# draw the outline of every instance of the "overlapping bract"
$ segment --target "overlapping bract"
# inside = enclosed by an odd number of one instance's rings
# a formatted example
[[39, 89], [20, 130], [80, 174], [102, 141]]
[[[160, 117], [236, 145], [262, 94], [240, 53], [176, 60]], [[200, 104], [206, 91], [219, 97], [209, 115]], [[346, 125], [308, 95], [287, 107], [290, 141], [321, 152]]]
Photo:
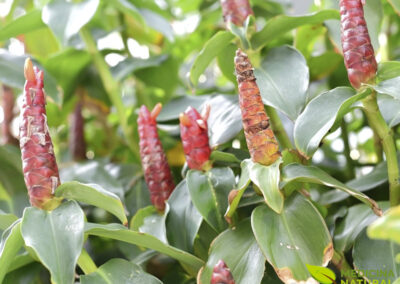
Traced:
[[161, 110], [161, 104], [157, 104], [151, 112], [151, 114], [145, 105], [140, 108], [138, 120], [138, 129], [140, 140], [140, 154], [146, 182], [150, 192], [151, 201], [158, 211], [163, 211], [165, 208], [165, 200], [167, 200], [175, 187], [170, 169], [157, 132], [156, 118]]
[[237, 26], [243, 26], [246, 19], [249, 15], [254, 15], [254, 13], [252, 9], [248, 0], [221, 0], [221, 6], [225, 23], [227, 23], [231, 22]]
[[214, 266], [210, 284], [235, 284], [235, 282], [232, 275], [230, 270], [227, 266], [223, 260], [219, 260], [215, 266]]

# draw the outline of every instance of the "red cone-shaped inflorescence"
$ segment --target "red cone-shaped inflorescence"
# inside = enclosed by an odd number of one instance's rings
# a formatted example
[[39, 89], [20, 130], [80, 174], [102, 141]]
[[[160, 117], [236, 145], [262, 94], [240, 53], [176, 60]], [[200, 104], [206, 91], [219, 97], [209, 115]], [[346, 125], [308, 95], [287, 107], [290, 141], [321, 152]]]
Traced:
[[227, 266], [223, 260], [219, 260], [217, 264], [214, 266], [210, 284], [235, 284], [235, 282], [232, 275], [230, 270]]
[[340, 0], [341, 28], [341, 36], [342, 46], [345, 64], [348, 72], [348, 77], [350, 82], [354, 88], [358, 89], [362, 83], [368, 83], [374, 80], [377, 69], [377, 65], [372, 44], [368, 32], [366, 22], [364, 18], [363, 5], [362, 0]]
[[269, 118], [265, 111], [259, 89], [256, 83], [256, 79], [253, 73], [253, 68], [246, 54], [239, 49], [236, 53], [235, 62], [236, 73], [239, 91], [239, 100], [242, 116], [244, 131], [248, 148], [253, 161], [265, 165], [269, 165], [276, 161], [280, 157], [279, 146], [269, 123]]
[[145, 105], [140, 108], [138, 120], [138, 128], [140, 139], [140, 152], [145, 179], [150, 192], [151, 201], [158, 211], [163, 211], [165, 208], [165, 200], [167, 200], [175, 187], [169, 166], [157, 132], [156, 118], [161, 110], [161, 104], [157, 104], [151, 112], [151, 114]]
[[2, 104], [4, 116], [1, 129], [2, 129], [2, 138], [4, 144], [11, 144], [17, 146], [19, 145], [19, 141], [12, 135], [11, 126], [12, 122], [14, 118], [14, 114], [13, 109], [14, 109], [15, 101], [12, 89], [6, 86], [3, 86], [3, 91]]
[[23, 103], [21, 113], [20, 136], [20, 146], [22, 154], [23, 169], [25, 181], [30, 197], [30, 201], [32, 205], [43, 209], [52, 209], [59, 204], [59, 200], [54, 197], [54, 191], [60, 184], [59, 174], [52, 143], [48, 129], [45, 106], [46, 102], [43, 87], [43, 72], [34, 67], [29, 57], [25, 63], [24, 73], [26, 80], [24, 91]]
[[221, 4], [223, 15], [224, 20], [227, 25], [230, 21], [231, 22], [237, 26], [243, 26], [246, 19], [249, 15], [254, 15], [254, 13], [252, 9], [248, 0], [221, 0]]
[[211, 152], [209, 144], [208, 129], [207, 120], [209, 115], [210, 107], [207, 105], [205, 112], [203, 116], [200, 115], [197, 110], [189, 106], [186, 111], [180, 114], [180, 128], [181, 138], [186, 159], [189, 168], [199, 170], [206, 170], [211, 167], [211, 162], [209, 160]]
[[70, 146], [70, 150], [74, 160], [77, 161], [86, 159], [86, 145], [84, 135], [84, 120], [82, 114], [82, 103], [78, 102], [75, 108], [74, 112], [71, 117], [70, 140], [69, 142]]

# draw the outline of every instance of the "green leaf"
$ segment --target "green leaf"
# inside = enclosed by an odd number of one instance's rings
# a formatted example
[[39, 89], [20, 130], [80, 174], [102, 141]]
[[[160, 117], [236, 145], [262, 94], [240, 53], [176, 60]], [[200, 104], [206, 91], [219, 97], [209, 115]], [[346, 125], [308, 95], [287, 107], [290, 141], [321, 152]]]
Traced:
[[[378, 217], [370, 211], [367, 205], [362, 204], [358, 204], [349, 208], [347, 214], [343, 220], [336, 226], [334, 234], [334, 239], [335, 249], [340, 252], [345, 252], [349, 250], [353, 244], [358, 234], [367, 226]], [[389, 206], [388, 202], [379, 202], [379, 204], [385, 211]]]
[[190, 72], [190, 79], [193, 84], [197, 86], [198, 79], [213, 59], [222, 51], [228, 46], [235, 36], [231, 33], [227, 31], [220, 31], [214, 35], [211, 39], [207, 41], [203, 48], [200, 52], [192, 66]]
[[199, 275], [199, 283], [204, 284], [210, 283], [212, 271], [217, 262], [222, 259], [230, 269], [236, 284], [245, 284], [249, 283], [256, 284], [261, 283], [265, 267], [265, 259], [252, 233], [250, 220], [246, 219], [237, 225], [235, 230], [229, 229], [220, 234], [213, 242], [210, 249], [208, 261], [202, 270]]
[[400, 0], [388, 0], [388, 1], [392, 6], [394, 10], [395, 10], [397, 14], [400, 14]]
[[380, 82], [378, 85], [374, 85], [370, 87], [372, 87], [378, 92], [382, 94], [386, 94], [391, 96], [396, 99], [400, 100], [400, 76], [398, 77], [397, 77]]
[[73, 201], [69, 201], [62, 204], [57, 208], [51, 212], [32, 207], [26, 209], [23, 216], [21, 226], [21, 232], [26, 246], [32, 248], [42, 263], [50, 272], [52, 282], [59, 284], [69, 284], [74, 282], [75, 274], [75, 267], [83, 245], [84, 233], [84, 213], [77, 203]]
[[279, 190], [280, 172], [279, 166], [282, 162], [282, 159], [278, 159], [276, 162], [269, 166], [265, 166], [257, 163], [253, 163], [249, 158], [248, 162], [250, 179], [261, 191], [264, 197], [264, 199], [267, 205], [278, 214], [282, 211], [283, 207], [284, 199], [283, 193]]
[[282, 15], [275, 17], [268, 21], [261, 31], [255, 33], [251, 39], [252, 46], [256, 49], [260, 48], [266, 45], [273, 40], [291, 30], [300, 26], [305, 25], [317, 24], [322, 23], [326, 20], [331, 19], [339, 19], [341, 14], [336, 10], [331, 9], [329, 10], [325, 10], [302, 16], [292, 16]]
[[200, 171], [190, 170], [187, 175], [187, 183], [190, 195], [193, 203], [199, 212], [207, 222], [215, 231], [220, 232], [224, 230], [227, 226], [227, 224], [224, 219], [224, 214], [228, 205], [228, 194], [235, 186], [235, 176], [230, 168], [214, 168], [205, 173]]
[[6, 229], [13, 223], [18, 219], [14, 214], [2, 212], [0, 209], [0, 231], [2, 231]]
[[130, 230], [123, 226], [119, 224], [114, 224], [102, 225], [98, 224], [88, 223], [86, 226], [86, 234], [93, 235], [101, 237], [111, 238], [117, 240], [122, 241], [146, 248], [152, 249], [169, 256], [181, 262], [185, 269], [192, 275], [196, 275], [197, 272], [201, 267], [204, 264], [203, 261], [193, 255], [173, 247], [167, 245], [159, 240], [155, 237], [144, 233], [137, 232]]
[[3, 283], [3, 280], [13, 260], [23, 244], [23, 240], [21, 234], [21, 224], [20, 219], [11, 225], [2, 235], [0, 243], [0, 283]]
[[[41, 62], [56, 53], [60, 51], [60, 46], [57, 40], [52, 32], [48, 27], [44, 25], [44, 27], [30, 32], [25, 34], [24, 35], [24, 39], [25, 49], [30, 52], [28, 53], [32, 56], [39, 59]], [[41, 37], [41, 40], [36, 40]]]
[[96, 184], [84, 184], [77, 182], [67, 182], [60, 185], [56, 190], [55, 195], [58, 197], [62, 197], [86, 203], [103, 209], [109, 212], [114, 215], [125, 225], [128, 223], [124, 208], [122, 203], [118, 196], [106, 190], [100, 186]]
[[284, 168], [284, 171], [283, 186], [293, 181], [308, 182], [325, 185], [326, 186], [339, 189], [356, 198], [364, 203], [371, 208], [376, 215], [380, 216], [382, 212], [377, 203], [373, 200], [364, 194], [354, 189], [349, 187], [332, 177], [328, 174], [322, 170], [316, 167], [312, 166], [306, 166], [299, 164], [290, 164]]
[[390, 79], [400, 76], [400, 62], [398, 61], [387, 61], [383, 62], [380, 62], [378, 66], [377, 77], [380, 81], [384, 81]]
[[368, 283], [393, 283], [400, 275], [400, 264], [395, 262], [396, 257], [400, 252], [400, 247], [399, 245], [389, 241], [379, 240], [373, 240], [368, 237], [365, 228], [358, 236], [355, 241], [352, 253], [354, 266], [355, 267], [366, 272], [364, 277], [371, 281]]
[[301, 112], [305, 105], [307, 100], [307, 91], [309, 83], [309, 70], [307, 66], [306, 61], [302, 54], [295, 49], [289, 46], [281, 46], [283, 47], [274, 48], [269, 51], [266, 57], [262, 60], [260, 68], [256, 68], [254, 72], [264, 103], [278, 109], [287, 115], [290, 119], [295, 120]]
[[148, 58], [149, 59], [132, 58], [128, 58], [122, 61], [115, 66], [111, 68], [111, 70], [113, 77], [117, 80], [122, 80], [124, 79], [132, 73], [137, 70], [138, 70], [150, 67], [154, 67], [158, 66], [168, 58], [166, 55], [159, 55], [161, 56], [156, 56]]
[[99, 0], [88, 0], [77, 3], [71, 2], [64, 0], [57, 0], [49, 3], [43, 8], [42, 17], [43, 22], [48, 25], [58, 39], [63, 45], [67, 45], [69, 39], [80, 31], [80, 29], [88, 23], [94, 15], [99, 5]]
[[278, 214], [265, 205], [260, 206], [255, 209], [252, 214], [252, 228], [257, 241], [267, 260], [274, 268], [281, 280], [286, 283], [290, 283], [296, 281], [308, 281], [311, 277], [307, 269], [306, 264], [321, 266], [326, 266], [332, 257], [333, 253], [332, 241], [329, 232], [323, 219], [316, 208], [307, 200], [299, 194], [292, 194], [285, 202], [284, 208], [281, 214]]
[[320, 80], [328, 76], [333, 72], [336, 70], [339, 65], [339, 64], [343, 62], [343, 58], [341, 55], [334, 51], [328, 51], [318, 56], [313, 56], [309, 58], [308, 63], [311, 73], [311, 80]]
[[131, 16], [137, 20], [139, 20], [141, 24], [145, 24], [145, 22], [139, 10], [128, 0], [109, 0], [110, 5], [111, 4], [121, 12], [123, 13]]
[[147, 206], [147, 207], [139, 209], [131, 221], [130, 228], [135, 231], [148, 234], [153, 236], [165, 243], [168, 244], [167, 237], [165, 222], [169, 209], [167, 205], [164, 213], [158, 212], [154, 206]]
[[313, 278], [317, 280], [321, 283], [326, 284], [330, 284], [334, 282], [335, 279], [336, 281], [336, 276], [334, 272], [328, 268], [319, 266], [317, 266], [306, 264], [306, 266], [308, 270], [313, 277]]
[[168, 240], [171, 245], [175, 247], [189, 252], [193, 252], [193, 245], [203, 219], [201, 215], [194, 206], [191, 200], [186, 180], [182, 180], [176, 187], [170, 196], [167, 203], [168, 203], [170, 209], [168, 215], [166, 224]]
[[223, 75], [228, 79], [235, 84], [236, 84], [236, 80], [235, 71], [234, 61], [235, 53], [238, 47], [234, 44], [229, 44], [226, 48], [217, 55], [217, 62], [220, 69]]
[[382, 94], [378, 94], [377, 100], [380, 111], [383, 117], [390, 128], [394, 127], [400, 123], [400, 99], [393, 98], [392, 96]]
[[159, 14], [149, 9], [145, 9], [141, 8], [143, 9], [139, 9], [142, 16], [146, 22], [147, 25], [155, 30], [159, 31], [162, 34], [169, 40], [167, 41], [173, 42], [174, 38], [174, 33], [171, 25], [169, 21]]
[[162, 284], [162, 282], [155, 277], [143, 271], [141, 267], [133, 263], [123, 259], [114, 258], [110, 260], [101, 266], [94, 272], [87, 275], [82, 275], [80, 278], [82, 284], [109, 284], [113, 283], [124, 284], [140, 283], [153, 284]]
[[[311, 157], [317, 149], [321, 141], [335, 123], [335, 121], [339, 121], [343, 116], [343, 115], [349, 111], [352, 104], [366, 96], [368, 92], [359, 93], [356, 96], [353, 89], [346, 87], [339, 87], [324, 93], [311, 100], [305, 109], [297, 119], [294, 128], [294, 138], [297, 149], [305, 156]], [[315, 114], [318, 113], [318, 119], [315, 119]]]
[[397, 206], [390, 209], [385, 213], [383, 217], [379, 218], [370, 225], [367, 232], [369, 237], [377, 239], [380, 239], [394, 241], [400, 244], [400, 222], [399, 224], [400, 216], [400, 206]]
[[36, 30], [45, 26], [41, 18], [41, 10], [33, 10], [17, 18], [5, 26], [1, 27], [0, 32], [0, 41], [4, 41], [10, 38]]
[[183, 112], [190, 106], [199, 110], [203, 103], [210, 99], [211, 97], [210, 95], [194, 96], [188, 95], [184, 95], [186, 96], [182, 96], [175, 98], [171, 99], [162, 109], [160, 113], [157, 118], [157, 122], [163, 122], [173, 120], [178, 120], [179, 114]]

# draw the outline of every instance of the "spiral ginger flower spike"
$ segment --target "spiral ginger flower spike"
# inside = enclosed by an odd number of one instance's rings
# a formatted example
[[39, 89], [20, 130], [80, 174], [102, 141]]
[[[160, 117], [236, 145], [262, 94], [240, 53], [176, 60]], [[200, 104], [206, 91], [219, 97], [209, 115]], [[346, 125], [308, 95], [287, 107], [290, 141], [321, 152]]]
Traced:
[[239, 100], [242, 116], [244, 131], [248, 148], [253, 161], [267, 166], [275, 162], [280, 157], [279, 146], [269, 123], [269, 118], [265, 111], [259, 89], [256, 83], [256, 79], [253, 73], [253, 68], [246, 54], [239, 49], [236, 53], [235, 62], [236, 74], [238, 83], [239, 95]]
[[175, 187], [170, 169], [157, 132], [156, 118], [160, 112], [162, 107], [161, 104], [157, 104], [150, 114], [149, 110], [144, 105], [140, 108], [138, 120], [138, 129], [140, 140], [140, 154], [146, 182], [150, 192], [151, 201], [158, 211], [163, 211], [165, 208], [165, 200], [167, 200]]
[[53, 209], [59, 205], [60, 199], [54, 197], [55, 189], [60, 185], [60, 181], [58, 169], [51, 139], [48, 129], [45, 105], [46, 103], [43, 87], [43, 72], [34, 67], [29, 57], [25, 62], [24, 73], [26, 80], [23, 97], [23, 103], [21, 113], [20, 136], [20, 145], [22, 156], [24, 179], [27, 186], [31, 204], [37, 207], [48, 210]]
[[180, 114], [180, 124], [181, 138], [186, 159], [188, 165], [190, 169], [202, 170], [206, 170], [211, 167], [211, 162], [209, 161], [211, 150], [209, 145], [208, 128], [207, 121], [209, 114], [211, 106], [207, 105], [203, 116], [200, 115], [197, 110], [189, 106], [186, 111]]
[[224, 20], [227, 25], [230, 21], [231, 22], [237, 26], [243, 26], [246, 19], [249, 15], [254, 15], [254, 13], [252, 9], [248, 0], [221, 0], [221, 4], [223, 15]]
[[235, 284], [235, 282], [229, 268], [227, 266], [223, 260], [219, 260], [217, 264], [214, 266], [212, 275], [210, 283], [213, 284]]
[[360, 88], [362, 83], [368, 83], [374, 80], [377, 69], [377, 64], [369, 35], [367, 25], [364, 16], [363, 5], [365, 2], [361, 0], [340, 0], [341, 28], [341, 36], [342, 46], [345, 64], [348, 72], [348, 77], [351, 84], [356, 89]]

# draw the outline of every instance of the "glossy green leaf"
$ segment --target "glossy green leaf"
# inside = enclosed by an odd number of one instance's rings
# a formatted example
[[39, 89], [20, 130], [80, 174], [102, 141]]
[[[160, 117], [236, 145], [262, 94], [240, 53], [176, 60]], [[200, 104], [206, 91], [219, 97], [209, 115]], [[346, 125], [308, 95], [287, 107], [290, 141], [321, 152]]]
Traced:
[[210, 95], [194, 96], [187, 95], [185, 96], [181, 96], [173, 99], [162, 108], [162, 110], [157, 118], [157, 122], [163, 122], [171, 120], [176, 120], [179, 118], [179, 114], [183, 112], [190, 106], [197, 109], [200, 109], [201, 105], [211, 97]]
[[190, 79], [193, 84], [197, 86], [198, 79], [213, 59], [223, 50], [228, 46], [235, 36], [231, 33], [227, 31], [221, 31], [217, 33], [206, 43], [193, 64], [190, 71]]
[[30, 207], [25, 210], [22, 220], [21, 227], [21, 232], [26, 246], [32, 249], [36, 254], [42, 263], [50, 272], [52, 282], [59, 284], [70, 284], [74, 282], [75, 274], [75, 267], [83, 245], [84, 233], [84, 213], [77, 203], [73, 201], [69, 201], [62, 204], [57, 208], [52, 211], [44, 211], [38, 208]]
[[150, 198], [150, 194], [147, 186], [144, 179], [142, 178], [137, 181], [133, 187], [133, 188], [128, 191], [125, 197], [125, 201], [124, 203], [126, 207], [130, 214], [128, 215], [133, 216], [134, 216], [138, 210], [152, 204]]
[[45, 26], [41, 18], [41, 10], [33, 10], [17, 18], [5, 26], [0, 29], [0, 40], [3, 41], [7, 40], [10, 38], [36, 30]]
[[133, 58], [128, 58], [122, 61], [115, 66], [111, 68], [111, 70], [113, 77], [117, 80], [122, 80], [124, 79], [132, 73], [137, 70], [152, 67], [158, 66], [168, 58], [166, 55], [161, 55], [159, 56], [151, 57], [147, 59]]
[[8, 269], [8, 273], [12, 271], [16, 270], [27, 265], [36, 261], [29, 253], [25, 251], [25, 252], [22, 253], [17, 255], [13, 260]]
[[309, 58], [308, 63], [310, 69], [311, 75], [311, 80], [320, 80], [328, 76], [338, 68], [339, 64], [343, 62], [343, 57], [335, 51], [329, 51], [317, 56], [313, 56]]
[[213, 150], [210, 156], [210, 160], [219, 162], [232, 163], [239, 163], [241, 162], [234, 154], [220, 151], [216, 150]]
[[167, 245], [159, 240], [155, 237], [144, 233], [137, 232], [130, 230], [123, 226], [119, 224], [114, 224], [102, 225], [98, 224], [88, 223], [86, 226], [86, 233], [90, 235], [109, 238], [137, 245], [143, 247], [152, 249], [169, 256], [179, 261], [191, 275], [196, 275], [197, 272], [203, 264], [203, 261], [193, 255], [190, 254], [176, 248]]
[[282, 162], [282, 159], [278, 159], [276, 162], [269, 166], [265, 166], [257, 163], [253, 163], [249, 158], [248, 162], [249, 170], [249, 175], [252, 182], [259, 188], [263, 195], [266, 203], [269, 207], [277, 213], [281, 213], [283, 208], [284, 198], [283, 194], [279, 188], [280, 175], [280, 171], [279, 167]]
[[251, 41], [253, 48], [260, 48], [280, 36], [291, 30], [303, 25], [307, 25], [323, 23], [325, 20], [332, 19], [339, 19], [340, 16], [338, 10], [325, 10], [302, 16], [292, 16], [282, 15], [275, 17], [268, 21], [261, 31], [255, 33], [251, 39]]
[[146, 22], [147, 25], [155, 30], [159, 31], [162, 34], [171, 42], [174, 40], [174, 33], [171, 25], [168, 20], [159, 14], [149, 9], [140, 9], [140, 12], [142, 16]]
[[2, 234], [0, 242], [0, 283], [4, 283], [3, 282], [4, 277], [8, 271], [9, 266], [11, 265], [13, 260], [23, 244], [23, 240], [21, 234], [21, 224], [20, 220], [14, 223]]
[[[349, 208], [347, 214], [343, 220], [339, 222], [335, 229], [334, 235], [334, 239], [335, 249], [338, 251], [342, 251], [346, 252], [350, 249], [359, 233], [367, 226], [372, 222], [377, 219], [377, 216], [371, 212], [368, 207], [364, 204], [358, 204]], [[379, 202], [379, 204], [385, 211], [389, 206], [388, 202]]]
[[332, 177], [328, 174], [322, 170], [316, 167], [312, 166], [306, 166], [299, 164], [290, 164], [284, 168], [284, 177], [283, 179], [284, 183], [282, 186], [294, 181], [308, 182], [320, 184], [324, 185], [329, 187], [336, 188], [345, 192], [355, 198], [361, 201], [371, 208], [375, 214], [380, 215], [383, 213], [376, 202], [364, 194], [354, 189], [349, 187]]
[[2, 212], [0, 209], [0, 232], [6, 229], [13, 223], [18, 219], [14, 214]]
[[164, 213], [158, 212], [154, 206], [147, 206], [147, 207], [139, 209], [131, 221], [130, 228], [135, 231], [148, 234], [153, 236], [165, 243], [168, 244], [167, 237], [165, 222], [169, 209], [167, 205]]
[[321, 283], [325, 284], [329, 284], [333, 283], [336, 279], [336, 276], [334, 272], [328, 268], [319, 266], [317, 266], [306, 264], [306, 266], [308, 270], [313, 277], [313, 278], [317, 280]]
[[71, 2], [64, 0], [57, 0], [49, 3], [43, 8], [42, 17], [43, 22], [49, 26], [58, 39], [63, 45], [67, 44], [70, 38], [78, 33], [82, 27], [88, 23], [94, 15], [99, 5], [99, 0], [88, 0], [77, 3]]
[[[311, 157], [317, 149], [321, 141], [334, 124], [334, 123], [342, 118], [344, 114], [348, 112], [353, 103], [363, 98], [366, 94], [366, 92], [355, 95], [354, 90], [346, 87], [340, 87], [321, 94], [309, 102], [305, 109], [297, 119], [294, 128], [294, 139], [296, 148], [305, 156]], [[318, 113], [318, 119], [315, 119], [315, 114]]]
[[390, 128], [394, 127], [400, 123], [400, 99], [397, 99], [391, 96], [382, 94], [378, 94], [377, 100], [380, 111], [383, 117]]
[[229, 229], [220, 234], [212, 243], [209, 253], [209, 257], [205, 266], [198, 277], [199, 284], [206, 284], [210, 283], [213, 268], [219, 260], [223, 260], [230, 269], [236, 284], [243, 284], [252, 283], [256, 284], [261, 283], [265, 267], [265, 259], [252, 233], [250, 220], [247, 219], [236, 225], [235, 230]]
[[201, 215], [194, 206], [191, 200], [186, 180], [182, 180], [176, 187], [170, 196], [167, 202], [170, 208], [166, 222], [168, 241], [173, 246], [188, 252], [193, 252], [193, 245], [203, 219]]
[[61, 184], [56, 190], [55, 195], [58, 197], [62, 197], [86, 203], [103, 209], [109, 212], [117, 217], [122, 223], [126, 225], [128, 223], [124, 208], [122, 203], [118, 196], [106, 190], [100, 186], [96, 184], [85, 184], [73, 181]]
[[157, 284], [162, 284], [162, 282], [155, 277], [143, 271], [141, 267], [133, 263], [123, 259], [114, 258], [110, 260], [101, 266], [94, 272], [87, 275], [82, 275], [80, 278], [82, 284], [109, 284], [113, 283], [124, 284], [140, 283]]
[[286, 283], [297, 281], [304, 281], [309, 280], [311, 276], [307, 269], [306, 264], [321, 266], [326, 266], [332, 257], [333, 253], [332, 241], [329, 232], [323, 219], [312, 203], [299, 194], [292, 194], [285, 202], [284, 208], [281, 214], [278, 214], [265, 205], [260, 206], [255, 209], [252, 214], [252, 228], [257, 241], [267, 260], [274, 268], [281, 280]]
[[398, 61], [387, 61], [383, 62], [380, 62], [378, 66], [377, 77], [380, 81], [382, 81], [395, 78], [400, 76], [400, 62]]
[[396, 257], [400, 252], [400, 246], [392, 242], [385, 240], [378, 240], [370, 239], [367, 235], [365, 228], [358, 236], [355, 241], [352, 253], [354, 266], [357, 268], [366, 272], [364, 277], [371, 281], [369, 283], [393, 283], [400, 275], [400, 264], [395, 261]]
[[378, 92], [382, 94], [386, 94], [391, 96], [396, 99], [400, 100], [400, 76], [398, 77], [397, 77], [380, 82], [378, 85], [373, 85], [372, 87]]
[[224, 76], [231, 81], [236, 84], [236, 80], [235, 71], [234, 61], [235, 53], [238, 47], [234, 44], [229, 44], [225, 49], [218, 54], [217, 58], [217, 62], [220, 69]]
[[203, 172], [195, 170], [190, 170], [187, 175], [187, 183], [192, 202], [199, 212], [207, 222], [211, 226], [218, 232], [222, 231], [228, 226], [224, 219], [224, 214], [228, 205], [228, 194], [235, 186], [235, 178], [231, 168], [214, 168], [207, 172]]
[[400, 244], [400, 206], [397, 206], [390, 209], [385, 213], [383, 217], [379, 218], [371, 224], [368, 228], [368, 234], [371, 238], [387, 240], [394, 241]]
[[283, 47], [274, 48], [269, 51], [267, 55], [262, 61], [260, 67], [255, 69], [254, 73], [257, 79], [257, 84], [260, 90], [264, 103], [278, 109], [287, 115], [290, 119], [295, 120], [301, 112], [307, 101], [307, 91], [309, 83], [309, 70], [307, 66], [306, 61], [302, 54], [295, 49], [289, 46], [281, 46]]
[[[25, 50], [29, 52], [30, 55], [34, 57], [39, 59], [44, 64], [44, 60], [56, 53], [60, 51], [60, 46], [57, 40], [52, 32], [48, 27], [44, 25], [44, 27], [30, 32], [25, 34], [24, 33], [24, 38]], [[43, 40], [39, 41], [36, 39], [40, 38]]]

